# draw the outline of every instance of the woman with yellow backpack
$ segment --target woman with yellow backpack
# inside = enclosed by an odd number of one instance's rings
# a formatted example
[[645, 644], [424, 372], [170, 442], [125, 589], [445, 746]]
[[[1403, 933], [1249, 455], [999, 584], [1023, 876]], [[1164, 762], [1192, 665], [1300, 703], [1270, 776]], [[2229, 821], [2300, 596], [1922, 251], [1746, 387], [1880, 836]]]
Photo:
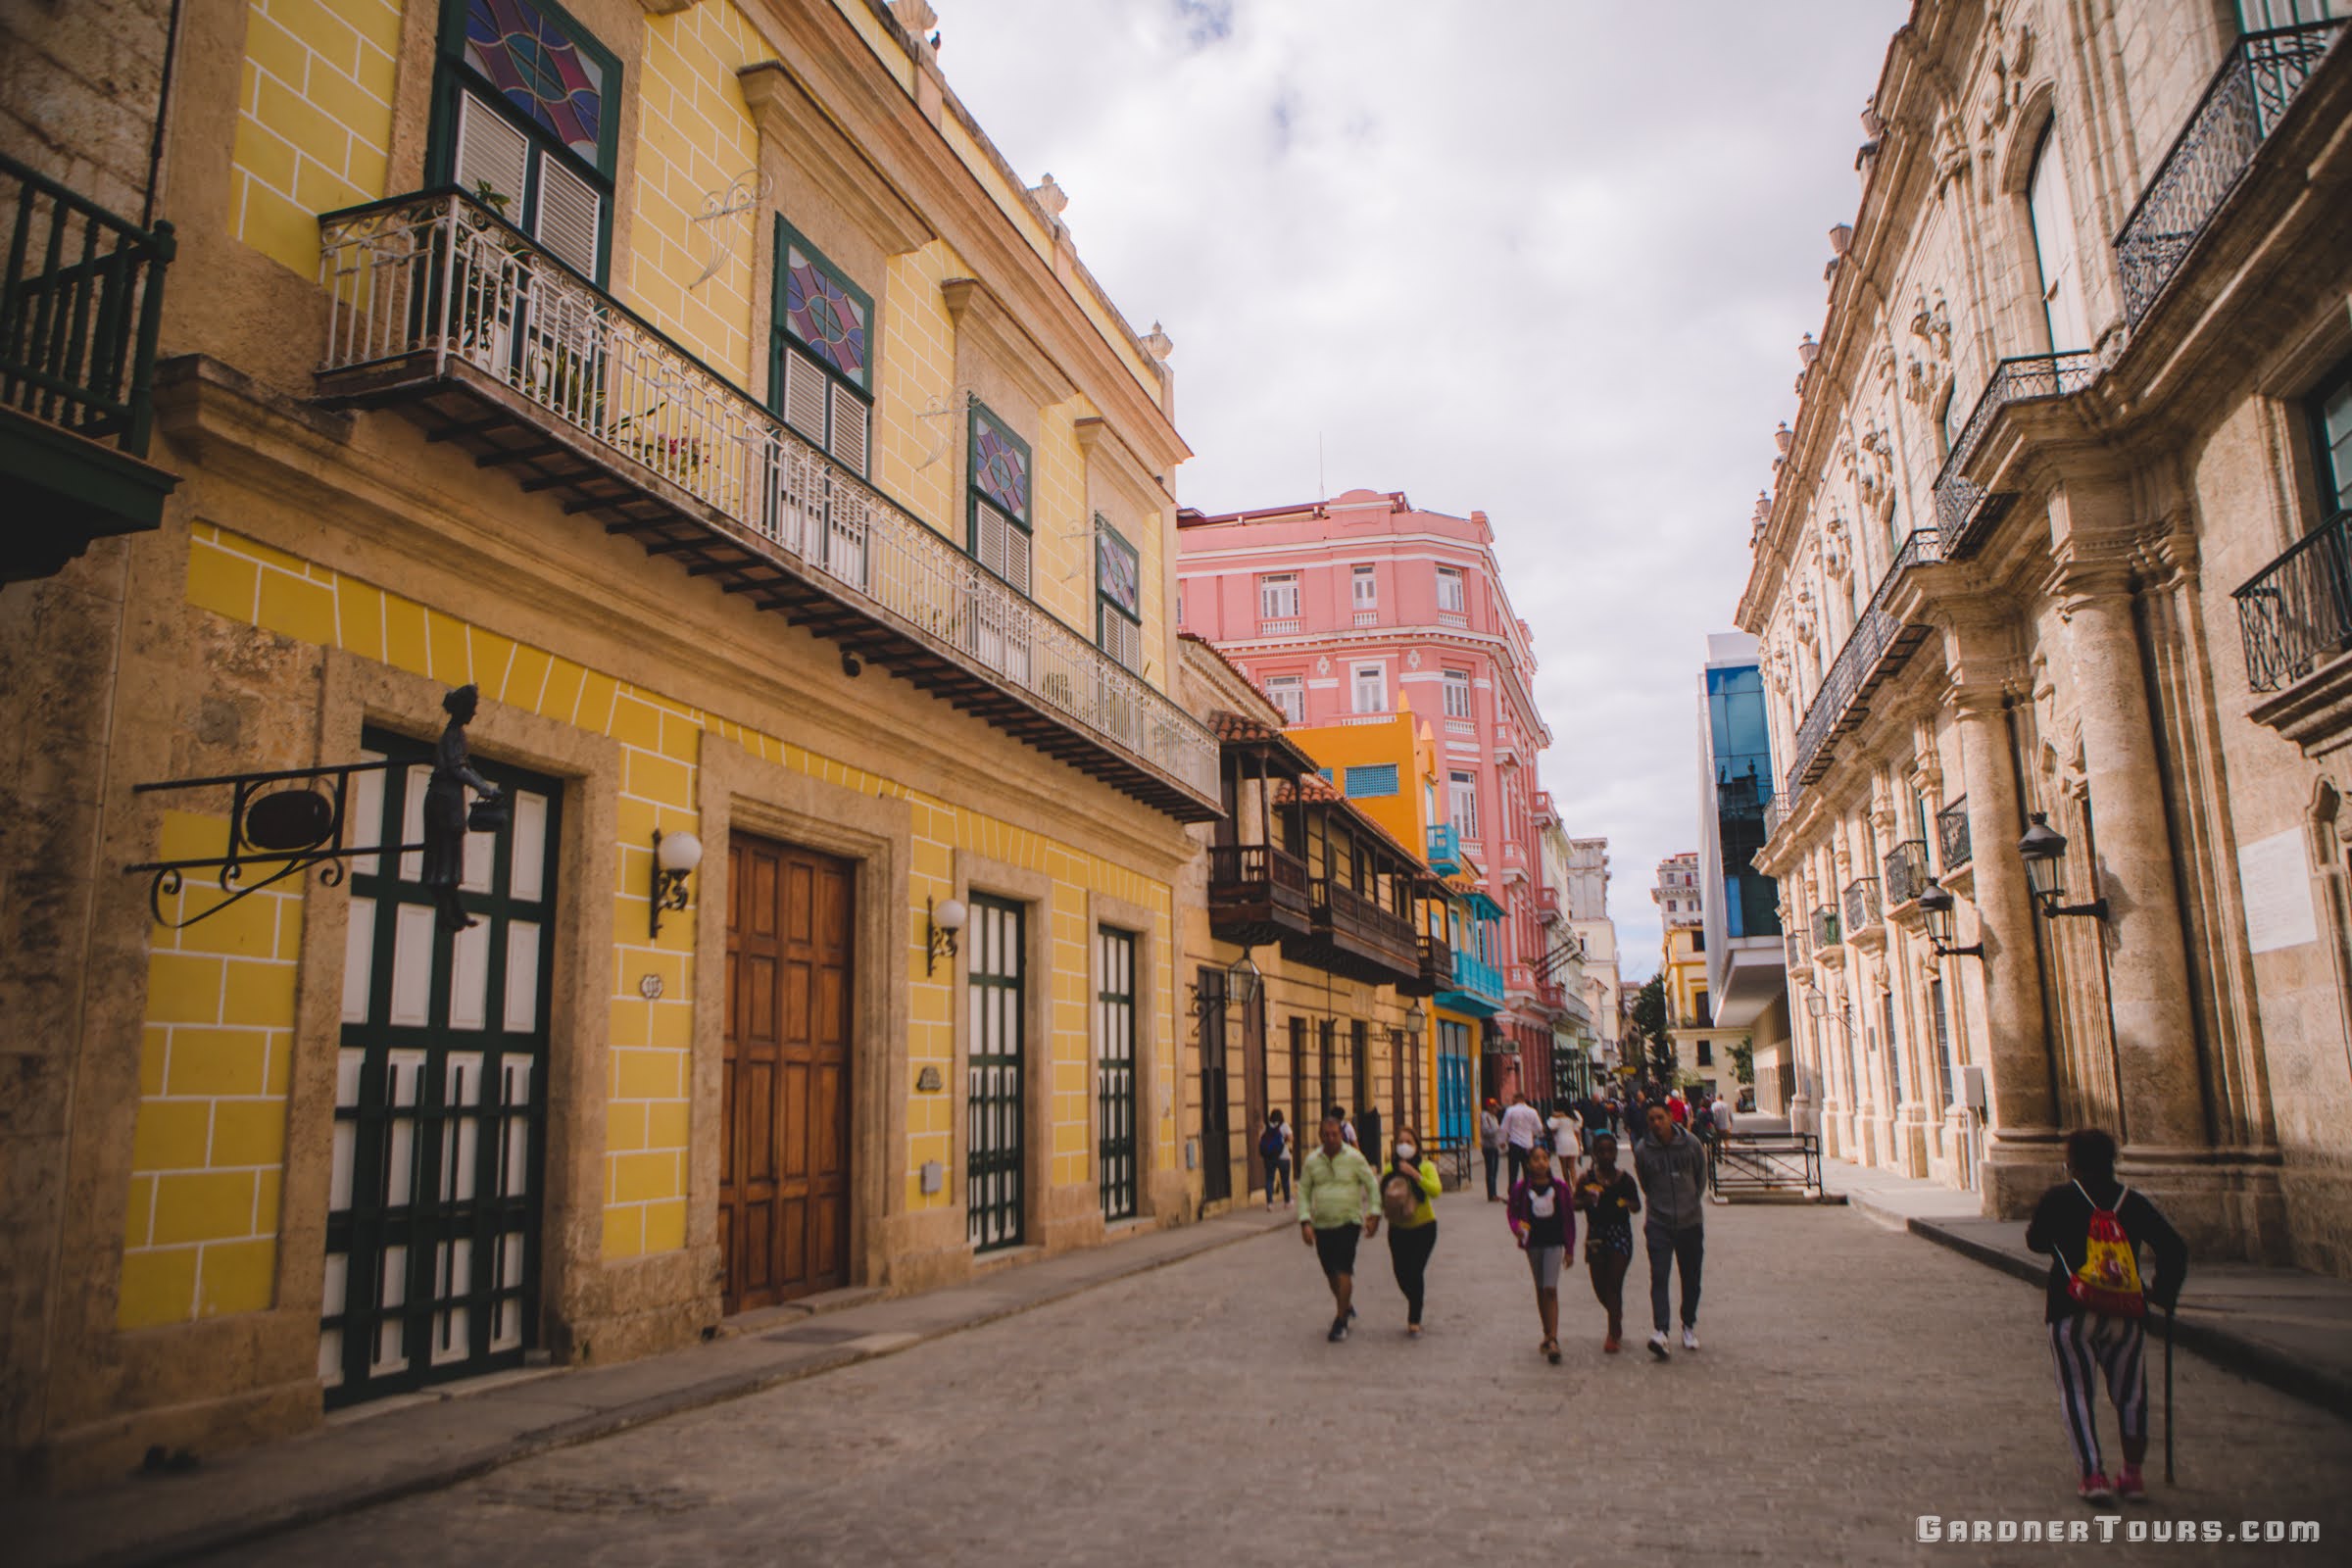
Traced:
[[[2141, 1468], [2148, 1443], [2143, 1319], [2150, 1301], [2172, 1312], [2187, 1267], [2185, 1243], [2150, 1200], [2120, 1183], [2114, 1173], [2117, 1145], [2106, 1131], [2087, 1127], [2070, 1134], [2065, 1145], [2068, 1180], [2046, 1191], [2026, 1232], [2028, 1250], [2050, 1256], [2045, 1312], [2067, 1433], [2080, 1472], [2079, 1496], [2093, 1504], [2147, 1501]], [[2112, 1482], [2104, 1469], [2095, 1419], [2097, 1378], [2103, 1378], [2120, 1424], [2124, 1465]], [[2155, 1253], [2155, 1272], [2144, 1284], [2137, 1260], [2141, 1246]]]

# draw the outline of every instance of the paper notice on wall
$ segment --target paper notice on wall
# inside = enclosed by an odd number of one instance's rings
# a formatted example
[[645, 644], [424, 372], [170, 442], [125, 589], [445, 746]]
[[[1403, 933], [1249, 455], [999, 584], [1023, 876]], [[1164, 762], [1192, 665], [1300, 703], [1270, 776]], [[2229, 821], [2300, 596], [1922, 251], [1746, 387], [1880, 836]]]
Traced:
[[2260, 954], [2315, 942], [2318, 933], [2301, 830], [2291, 829], [2240, 849], [2238, 859], [2248, 940], [2251, 953]]

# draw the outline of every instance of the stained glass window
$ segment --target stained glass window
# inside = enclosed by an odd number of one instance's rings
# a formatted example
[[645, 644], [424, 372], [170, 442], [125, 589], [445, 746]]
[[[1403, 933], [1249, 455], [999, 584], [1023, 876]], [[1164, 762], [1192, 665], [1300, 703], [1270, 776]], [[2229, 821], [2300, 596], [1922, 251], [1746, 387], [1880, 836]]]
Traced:
[[864, 388], [868, 383], [869, 364], [867, 311], [863, 302], [852, 294], [800, 245], [786, 244], [784, 273], [784, 319], [791, 334], [834, 370]]
[[985, 414], [975, 407], [972, 416], [974, 430], [974, 484], [987, 499], [1016, 518], [1027, 520], [1030, 484], [1025, 448]]
[[603, 66], [583, 52], [561, 24], [522, 0], [466, 0], [464, 57], [467, 65], [498, 88], [513, 106], [591, 165], [600, 167], [606, 89]]
[[1140, 620], [1140, 560], [1138, 552], [1102, 518], [1097, 517], [1098, 566], [1098, 588], [1103, 599], [1131, 618]]

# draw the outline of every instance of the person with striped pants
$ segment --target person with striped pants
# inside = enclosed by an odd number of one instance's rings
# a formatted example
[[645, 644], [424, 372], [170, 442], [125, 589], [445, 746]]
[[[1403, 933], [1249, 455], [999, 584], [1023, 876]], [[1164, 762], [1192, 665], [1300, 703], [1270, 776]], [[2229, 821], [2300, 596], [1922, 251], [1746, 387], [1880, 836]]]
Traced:
[[[2066, 1146], [2067, 1180], [2046, 1191], [2026, 1232], [2028, 1249], [2052, 1258], [2046, 1287], [2045, 1316], [2066, 1431], [2080, 1476], [2079, 1496], [2094, 1504], [2147, 1501], [2141, 1469], [2148, 1444], [2144, 1314], [2148, 1302], [2171, 1311], [2185, 1275], [2187, 1252], [2183, 1240], [2149, 1200], [2121, 1183], [2115, 1173], [2117, 1147], [2111, 1134], [2087, 1127], [2070, 1134]], [[2097, 1390], [2102, 1381], [2121, 1429], [2123, 1466], [2112, 1481], [2105, 1470], [2097, 1427]], [[2143, 1281], [2138, 1263], [2142, 1248], [2154, 1252], [2155, 1271]]]

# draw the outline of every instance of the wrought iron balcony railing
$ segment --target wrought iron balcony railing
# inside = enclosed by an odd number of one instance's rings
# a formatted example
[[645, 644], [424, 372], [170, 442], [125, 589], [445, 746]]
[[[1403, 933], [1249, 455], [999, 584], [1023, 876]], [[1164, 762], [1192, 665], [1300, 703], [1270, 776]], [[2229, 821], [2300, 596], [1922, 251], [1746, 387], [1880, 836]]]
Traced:
[[1885, 608], [1901, 576], [1910, 566], [1942, 560], [1938, 537], [1934, 530], [1916, 530], [1904, 541], [1807, 708], [1792, 747], [1792, 760], [1773, 806], [1791, 809], [1805, 788], [1827, 765], [1826, 743], [1863, 716], [1857, 705], [1926, 634], [1926, 628], [1900, 622]]
[[2245, 34], [2231, 49], [2114, 241], [2128, 321], [2135, 326], [2152, 307], [2346, 24], [2340, 17], [2296, 26]]
[[528, 487], [570, 486], [568, 510], [604, 513], [609, 530], [656, 532], [659, 550], [696, 558], [727, 587], [804, 615], [853, 657], [879, 659], [1043, 749], [1190, 820], [1214, 813], [1219, 747], [1211, 732], [1162, 694], [817, 448], [702, 362], [467, 195], [446, 191], [398, 198], [321, 217], [321, 279], [330, 294], [329, 339], [320, 369], [321, 392], [342, 401], [382, 403], [459, 378], [500, 410], [524, 409], [547, 441], [478, 458], [526, 469], [543, 454], [589, 455], [591, 469], [547, 474]]
[[1844, 930], [1849, 935], [1880, 923], [1882, 915], [1880, 881], [1876, 878], [1858, 878], [1848, 884], [1843, 895]]
[[2089, 385], [2101, 372], [2100, 361], [2091, 350], [2013, 357], [1999, 362], [1959, 435], [1955, 438], [1934, 483], [1936, 517], [1948, 559], [1961, 560], [1973, 553], [2014, 498], [2007, 493], [1988, 492], [1965, 474], [1997, 415], [2013, 404], [2071, 395]]
[[1926, 840], [1910, 840], [1900, 843], [1883, 858], [1883, 889], [1886, 902], [1890, 908], [1915, 901], [1925, 889], [1930, 875], [1928, 849]]
[[143, 229], [6, 155], [0, 155], [0, 196], [11, 208], [6, 270], [0, 273], [0, 406], [89, 439], [115, 442], [121, 452], [143, 460], [150, 444], [151, 387], [167, 269], [175, 252], [175, 239], [169, 221]]
[[1785, 933], [1785, 958], [1787, 968], [1792, 971], [1805, 962], [1809, 953], [1802, 935], [1796, 929]]
[[1946, 872], [1970, 862], [1972, 858], [1971, 834], [1966, 796], [1957, 798], [1936, 814], [1938, 859]]
[[2319, 529], [2304, 537], [2234, 592], [2249, 685], [2255, 692], [2270, 692], [2300, 679], [2352, 643], [2352, 512], [2338, 513]]
[[1811, 916], [1812, 946], [1815, 951], [1838, 946], [1842, 940], [1839, 915], [1837, 907], [1826, 906], [1815, 908]]

